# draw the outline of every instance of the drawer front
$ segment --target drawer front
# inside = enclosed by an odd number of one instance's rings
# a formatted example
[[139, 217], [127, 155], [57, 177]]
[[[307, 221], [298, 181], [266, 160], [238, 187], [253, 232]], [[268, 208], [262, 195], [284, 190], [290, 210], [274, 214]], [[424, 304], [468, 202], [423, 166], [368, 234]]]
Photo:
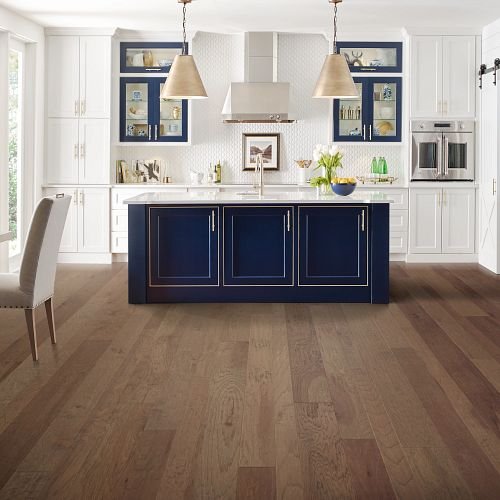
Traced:
[[121, 210], [113, 209], [112, 212], [111, 231], [123, 231], [128, 232], [128, 210]]
[[377, 191], [387, 196], [387, 198], [393, 201], [390, 205], [390, 210], [408, 210], [409, 201], [408, 194], [408, 189], [379, 189], [375, 187]]
[[408, 210], [396, 210], [390, 209], [390, 232], [408, 232]]
[[112, 253], [128, 253], [128, 232], [124, 231], [113, 231], [111, 234], [111, 249]]
[[408, 237], [408, 232], [396, 232], [390, 231], [390, 253], [395, 254], [401, 254], [399, 253], [405, 254], [407, 253]]
[[122, 203], [123, 201], [129, 198], [142, 194], [151, 192], [158, 191], [169, 193], [187, 193], [187, 189], [183, 188], [178, 188], [158, 189], [155, 184], [151, 184], [147, 187], [135, 188], [113, 188], [111, 196], [112, 198], [112, 209], [125, 209], [128, 207]]

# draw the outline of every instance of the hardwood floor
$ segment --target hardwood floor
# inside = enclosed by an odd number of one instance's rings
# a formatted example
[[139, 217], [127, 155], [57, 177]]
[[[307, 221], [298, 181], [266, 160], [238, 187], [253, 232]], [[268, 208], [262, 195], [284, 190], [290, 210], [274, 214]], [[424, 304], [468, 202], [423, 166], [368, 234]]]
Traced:
[[54, 303], [58, 345], [52, 345], [43, 307], [37, 313], [40, 361], [33, 365], [22, 310], [0, 310], [0, 499], [50, 498], [183, 499], [220, 499], [449, 498], [500, 499], [500, 278], [475, 265], [391, 265], [391, 301], [390, 305], [326, 304], [190, 304], [133, 306], [127, 304], [127, 270], [124, 264], [109, 266], [60, 266]]

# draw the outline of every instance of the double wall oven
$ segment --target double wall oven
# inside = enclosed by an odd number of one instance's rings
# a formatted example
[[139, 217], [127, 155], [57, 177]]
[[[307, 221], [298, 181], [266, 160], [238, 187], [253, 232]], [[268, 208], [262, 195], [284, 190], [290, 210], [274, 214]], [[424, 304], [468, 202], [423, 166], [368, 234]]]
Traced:
[[459, 180], [468, 181], [474, 180], [474, 121], [451, 121], [447, 122], [423, 121], [413, 121], [411, 125], [412, 141], [412, 180], [455, 181]]

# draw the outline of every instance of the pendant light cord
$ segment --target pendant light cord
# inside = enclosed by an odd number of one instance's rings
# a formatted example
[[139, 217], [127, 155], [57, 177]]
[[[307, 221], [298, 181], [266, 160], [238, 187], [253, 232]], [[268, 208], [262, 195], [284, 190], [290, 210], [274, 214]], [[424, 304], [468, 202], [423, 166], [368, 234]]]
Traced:
[[187, 55], [187, 51], [186, 49], [187, 45], [186, 38], [186, 3], [183, 3], [183, 40], [182, 55]]
[[334, 29], [333, 48], [333, 53], [336, 54], [337, 52], [337, 6], [337, 2], [335, 2], [334, 5], [334, 10], [333, 25]]

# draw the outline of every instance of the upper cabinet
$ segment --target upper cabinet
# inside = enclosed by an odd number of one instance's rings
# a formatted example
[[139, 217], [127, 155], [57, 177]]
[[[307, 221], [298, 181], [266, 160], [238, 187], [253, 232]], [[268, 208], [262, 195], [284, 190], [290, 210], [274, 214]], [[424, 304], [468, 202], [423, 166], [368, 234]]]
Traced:
[[55, 35], [47, 37], [47, 114], [49, 118], [110, 118], [111, 67], [111, 39], [107, 36], [61, 36]]
[[188, 142], [188, 100], [168, 100], [160, 99], [160, 94], [165, 81], [164, 77], [162, 78], [121, 77], [120, 82], [120, 142], [137, 142], [141, 143], [164, 142], [184, 143]]
[[[120, 42], [120, 73], [146, 73], [150, 74], [159, 73], [168, 73], [175, 57], [182, 53], [182, 42]], [[188, 47], [186, 43], [186, 52]]]
[[333, 121], [334, 141], [359, 142], [401, 142], [402, 94], [402, 77], [355, 77], [354, 79], [359, 95], [358, 99], [334, 99]]
[[402, 73], [402, 42], [337, 42], [338, 52], [344, 55], [352, 72]]
[[476, 44], [474, 36], [414, 36], [411, 40], [411, 118], [475, 118], [475, 95], [476, 73], [475, 62]]

